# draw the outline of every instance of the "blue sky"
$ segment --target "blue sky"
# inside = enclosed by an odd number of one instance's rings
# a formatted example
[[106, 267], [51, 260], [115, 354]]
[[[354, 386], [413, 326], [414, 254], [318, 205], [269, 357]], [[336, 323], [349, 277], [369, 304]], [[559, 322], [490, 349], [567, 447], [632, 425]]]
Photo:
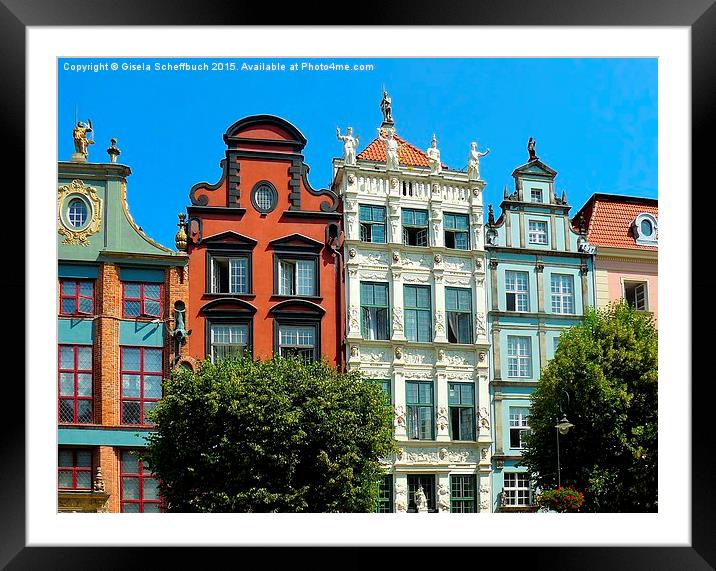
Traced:
[[[425, 150], [436, 132], [443, 161], [452, 168], [465, 168], [470, 142], [476, 140], [481, 150], [489, 146], [491, 153], [481, 161], [481, 176], [486, 180], [485, 203], [500, 204], [503, 186], [513, 187], [512, 170], [527, 161], [526, 143], [530, 135], [536, 139], [538, 157], [557, 171], [556, 192], [566, 191], [573, 214], [595, 191], [657, 198], [657, 59], [323, 59], [185, 59], [82, 59], [60, 59], [58, 63], [58, 160], [68, 160], [73, 151], [72, 132], [76, 110], [80, 119], [93, 121], [97, 143], [90, 148], [89, 161], [104, 162], [110, 137], [116, 137], [122, 153], [119, 160], [133, 169], [128, 182], [128, 201], [133, 218], [153, 239], [172, 247], [178, 213], [186, 208], [190, 186], [200, 181], [216, 182], [220, 176], [219, 162], [224, 156], [223, 134], [228, 126], [243, 116], [261, 113], [280, 115], [298, 127], [309, 140], [303, 153], [311, 168], [309, 179], [314, 189], [330, 185], [332, 158], [341, 155], [341, 145], [335, 136], [335, 128], [351, 125], [360, 137], [360, 150], [374, 138], [382, 117], [379, 106], [384, 84], [391, 96], [398, 135]], [[287, 65], [287, 71], [100, 71], [79, 72], [64, 69], [68, 65], [115, 62], [120, 63], [235, 62], [240, 69], [241, 63], [279, 62]], [[289, 71], [290, 63], [371, 63], [373, 71]]]

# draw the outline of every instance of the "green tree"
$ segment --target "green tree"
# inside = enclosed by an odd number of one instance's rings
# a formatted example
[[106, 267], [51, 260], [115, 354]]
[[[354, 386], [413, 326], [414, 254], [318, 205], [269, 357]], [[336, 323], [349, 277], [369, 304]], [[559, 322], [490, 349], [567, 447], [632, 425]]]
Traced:
[[166, 383], [164, 397], [153, 413], [156, 429], [143, 456], [160, 482], [160, 490], [169, 511], [186, 512], [365, 512], [374, 510], [377, 499], [377, 483], [383, 473], [379, 460], [394, 451], [392, 410], [385, 400], [380, 387], [365, 381], [358, 372], [341, 373], [323, 361], [307, 364], [296, 358], [275, 357], [271, 360], [227, 359], [214, 364], [205, 360], [196, 373], [184, 368], [177, 368]]
[[543, 370], [539, 384], [531, 399], [530, 423], [531, 433], [526, 436], [521, 464], [528, 467], [538, 487], [544, 490], [557, 488], [557, 421], [563, 412], [574, 426], [566, 435], [559, 437], [562, 485], [582, 490], [586, 500], [580, 511], [607, 512], [657, 512], [657, 389], [658, 385], [657, 332], [650, 315], [638, 312], [623, 302], [598, 311], [590, 310], [583, 323], [563, 332], [555, 356]]

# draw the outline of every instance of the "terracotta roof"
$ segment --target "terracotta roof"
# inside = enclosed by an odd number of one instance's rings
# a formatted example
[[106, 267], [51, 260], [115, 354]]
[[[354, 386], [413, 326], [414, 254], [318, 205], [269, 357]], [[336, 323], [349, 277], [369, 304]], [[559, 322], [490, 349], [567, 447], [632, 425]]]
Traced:
[[658, 246], [638, 245], [631, 230], [631, 225], [639, 214], [646, 213], [653, 215], [658, 221], [658, 203], [657, 199], [601, 194], [594, 194], [573, 219], [574, 227], [578, 228], [579, 213], [583, 213], [587, 227], [587, 238], [590, 243], [599, 246], [653, 250]]
[[[398, 141], [398, 153], [399, 163], [402, 165], [425, 167], [429, 167], [429, 161], [426, 153], [395, 134], [394, 138]], [[385, 144], [378, 138], [376, 138], [356, 156], [357, 160], [362, 160], [380, 162], [386, 162], [386, 157]], [[442, 168], [448, 168], [444, 163]]]

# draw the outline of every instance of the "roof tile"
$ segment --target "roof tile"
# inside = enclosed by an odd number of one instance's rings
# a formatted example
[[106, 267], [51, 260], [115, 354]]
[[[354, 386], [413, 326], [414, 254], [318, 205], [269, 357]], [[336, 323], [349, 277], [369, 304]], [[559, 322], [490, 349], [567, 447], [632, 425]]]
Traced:
[[[398, 136], [394, 136], [398, 143], [398, 158], [401, 165], [425, 167], [429, 167], [429, 161], [426, 153]], [[357, 160], [373, 161], [378, 162], [386, 162], [386, 152], [384, 142], [377, 137], [362, 151], [356, 156]], [[447, 168], [445, 164], [443, 167]]]
[[639, 198], [611, 196], [611, 197], [597, 196], [582, 209], [587, 225], [587, 238], [589, 242], [598, 246], [654, 250], [657, 246], [638, 245], [631, 230], [632, 224], [639, 214], [646, 213], [650, 214], [658, 219], [658, 205], [653, 200], [649, 199], [642, 202]]

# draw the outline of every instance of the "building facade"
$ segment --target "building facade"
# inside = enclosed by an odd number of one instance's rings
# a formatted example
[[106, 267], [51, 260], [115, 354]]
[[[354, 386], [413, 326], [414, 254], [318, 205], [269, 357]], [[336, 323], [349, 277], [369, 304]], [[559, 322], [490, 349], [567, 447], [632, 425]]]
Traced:
[[513, 170], [514, 191], [510, 193], [505, 189], [499, 219], [495, 219], [490, 205], [486, 235], [486, 248], [489, 260], [488, 287], [488, 326], [492, 347], [490, 363], [490, 390], [494, 423], [493, 484], [492, 504], [495, 511], [530, 510], [534, 500], [529, 475], [520, 462], [523, 433], [529, 429], [529, 399], [539, 380], [541, 370], [553, 356], [558, 344], [561, 330], [579, 322], [588, 306], [594, 306], [593, 249], [584, 236], [574, 229], [568, 215], [570, 209], [564, 192], [559, 197], [554, 184], [557, 173], [537, 158], [532, 139], [528, 145], [529, 161]]
[[581, 224], [590, 243], [597, 247], [595, 266], [596, 306], [603, 309], [611, 302], [623, 299], [638, 310], [651, 313], [656, 323], [658, 319], [658, 200], [646, 198], [597, 193], [587, 201], [574, 218], [577, 225]]
[[332, 190], [313, 190], [307, 179], [308, 169], [302, 154], [306, 139], [297, 128], [284, 119], [269, 114], [245, 117], [230, 126], [223, 137], [227, 147], [221, 164], [222, 176], [216, 184], [200, 183], [193, 186], [189, 194], [191, 205], [187, 207], [189, 270], [191, 277], [188, 352], [193, 359], [218, 359], [233, 354], [247, 352], [255, 358], [269, 358], [274, 354], [297, 354], [308, 360], [326, 358], [332, 366], [344, 366], [341, 252], [339, 246], [342, 239], [342, 217], [339, 199]]
[[175, 340], [177, 309], [181, 311], [187, 299], [186, 253], [165, 248], [148, 237], [133, 221], [127, 205], [127, 177], [132, 173], [129, 167], [116, 162], [119, 152], [113, 139], [107, 163], [88, 162], [88, 127], [80, 123], [75, 130], [75, 149], [70, 162], [58, 162], [58, 507], [59, 511], [151, 512], [162, 509], [155, 478], [132, 452], [147, 445], [145, 438], [152, 427], [147, 415], [162, 395], [162, 382], [176, 362], [182, 348]]
[[[378, 137], [357, 154], [358, 141], [349, 127], [347, 135], [337, 134], [344, 145], [343, 158], [334, 160], [333, 189], [343, 198], [346, 235], [344, 246], [348, 369], [362, 371], [367, 377], [382, 385], [395, 409], [394, 429], [400, 452], [388, 460], [388, 474], [382, 482], [380, 512], [473, 512], [490, 510], [490, 427], [488, 381], [488, 345], [484, 286], [486, 266], [483, 238], [482, 191], [486, 183], [479, 178], [478, 163], [474, 163], [470, 174], [448, 168], [440, 160], [435, 138], [426, 153], [397, 136], [390, 98], [385, 94], [381, 106], [383, 118]], [[470, 160], [480, 161], [477, 149]]]

